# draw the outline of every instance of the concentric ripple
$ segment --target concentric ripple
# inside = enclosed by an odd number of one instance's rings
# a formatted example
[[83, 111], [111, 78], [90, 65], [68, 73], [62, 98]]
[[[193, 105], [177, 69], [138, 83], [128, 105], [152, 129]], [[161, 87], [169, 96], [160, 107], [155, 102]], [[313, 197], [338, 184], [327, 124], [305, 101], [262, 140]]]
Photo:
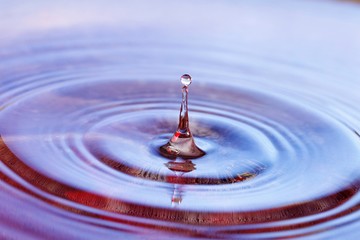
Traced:
[[[37, 188], [48, 194], [42, 198], [56, 197], [59, 207], [72, 209], [76, 212], [86, 206], [90, 212], [102, 210], [101, 216], [108, 217], [108, 212], [176, 223], [203, 225], [269, 224], [273, 222], [319, 215], [320, 221], [324, 218], [320, 213], [326, 213], [352, 198], [357, 193], [360, 168], [358, 138], [352, 131], [330, 117], [298, 104], [240, 88], [228, 88], [214, 84], [194, 87], [191, 92], [191, 126], [199, 146], [207, 153], [204, 157], [184, 163], [191, 166], [191, 170], [185, 173], [168, 169], [170, 161], [157, 153], [158, 147], [165, 143], [176, 127], [179, 101], [178, 84], [170, 82], [97, 79], [86, 84], [72, 81], [48, 86], [45, 90], [33, 90], [29, 96], [18, 97], [15, 104], [11, 104], [2, 110], [1, 121], [3, 163], [17, 175]], [[172, 200], [179, 204], [177, 208], [173, 208]]]
[[[0, 54], [0, 194], [2, 201], [0, 215], [0, 229], [5, 238], [13, 238], [108, 239], [133, 237], [141, 233], [148, 237], [256, 238], [284, 238], [309, 236], [316, 238], [334, 237], [340, 235], [355, 236], [359, 234], [360, 140], [359, 107], [354, 103], [356, 79], [341, 74], [277, 59], [273, 56], [261, 55], [242, 50], [200, 46], [190, 43], [170, 43], [159, 36], [158, 42], [148, 43], [136, 42], [137, 37], [126, 32], [80, 37], [78, 33], [64, 30], [64, 35], [47, 33], [45, 39], [24, 40], [28, 47], [22, 48], [24, 42], [14, 42]], [[182, 65], [194, 78], [189, 93], [190, 128], [198, 146], [207, 154], [197, 159], [165, 159], [157, 150], [167, 142], [177, 128], [182, 89], [177, 77], [184, 72]], [[335, 83], [341, 80], [344, 85], [341, 89]], [[340, 99], [339, 94], [349, 94]]]

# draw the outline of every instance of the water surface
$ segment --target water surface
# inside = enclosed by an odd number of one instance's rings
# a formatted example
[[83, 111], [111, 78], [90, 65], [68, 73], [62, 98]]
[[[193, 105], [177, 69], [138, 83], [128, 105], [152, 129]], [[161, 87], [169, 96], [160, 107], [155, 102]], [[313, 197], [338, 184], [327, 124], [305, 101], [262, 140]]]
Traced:
[[[5, 4], [0, 29], [4, 34], [0, 41], [0, 159], [1, 233], [4, 238], [27, 239], [51, 238], [66, 239], [106, 239], [171, 237], [242, 238], [283, 238], [292, 237], [335, 238], [341, 237], [353, 238], [359, 235], [360, 131], [358, 97], [360, 53], [360, 8], [357, 4], [333, 1], [275, 1], [271, 4], [259, 1], [229, 2], [172, 2], [155, 1], [151, 4], [140, 1], [103, 5], [98, 2], [74, 3], [64, 1], [64, 6], [45, 2], [17, 7], [13, 4]], [[194, 77], [189, 96], [190, 125], [197, 144], [207, 155], [191, 160], [171, 160], [160, 155], [157, 149], [167, 142], [176, 129], [181, 99], [181, 85], [177, 77], [188, 72]]]

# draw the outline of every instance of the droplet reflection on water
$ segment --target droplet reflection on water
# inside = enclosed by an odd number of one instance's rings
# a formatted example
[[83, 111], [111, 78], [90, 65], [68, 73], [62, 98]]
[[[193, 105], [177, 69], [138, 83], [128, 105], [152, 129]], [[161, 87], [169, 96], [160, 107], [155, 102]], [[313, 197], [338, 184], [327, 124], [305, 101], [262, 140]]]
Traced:
[[[118, 239], [134, 237], [187, 238], [237, 238], [244, 239], [309, 237], [326, 239], [340, 237], [354, 238], [359, 235], [360, 140], [357, 133], [360, 129], [356, 72], [342, 72], [336, 65], [328, 69], [307, 66], [309, 58], [299, 59], [300, 63], [278, 59], [276, 54], [250, 49], [240, 51], [241, 44], [219, 48], [194, 43], [195, 38], [183, 38], [151, 33], [156, 41], [139, 42], [139, 36], [130, 32], [108, 33], [104, 30], [83, 36], [77, 32], [64, 29], [63, 35], [58, 32], [53, 36], [49, 33], [41, 37], [12, 42], [2, 50], [0, 57], [0, 177], [0, 195], [1, 199], [0, 226], [2, 237], [10, 239]], [[167, 144], [179, 127], [180, 85], [174, 78], [184, 71], [189, 71], [197, 78], [191, 86], [190, 102], [191, 132], [197, 147], [207, 153], [198, 158], [185, 157], [165, 158], [159, 153], [159, 148]], [[191, 83], [190, 76], [179, 80], [186, 85]], [[269, 26], [264, 24], [261, 33], [265, 34]], [[307, 9], [308, 2], [295, 11]], [[316, 16], [326, 13], [316, 10]], [[272, 24], [274, 18], [265, 18]], [[328, 8], [335, 9], [335, 3]], [[306, 31], [314, 25], [307, 25]], [[271, 15], [266, 9], [265, 16]]]

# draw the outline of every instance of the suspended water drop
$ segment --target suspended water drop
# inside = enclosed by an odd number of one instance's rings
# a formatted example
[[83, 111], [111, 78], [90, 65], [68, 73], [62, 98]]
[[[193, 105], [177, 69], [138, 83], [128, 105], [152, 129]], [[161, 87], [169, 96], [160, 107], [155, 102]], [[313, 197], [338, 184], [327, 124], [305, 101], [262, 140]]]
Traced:
[[168, 143], [160, 147], [160, 153], [164, 156], [170, 158], [174, 158], [179, 157], [191, 159], [201, 157], [206, 153], [196, 146], [194, 139], [192, 135], [189, 127], [188, 108], [188, 87], [192, 81], [191, 76], [185, 73], [180, 79], [181, 83], [184, 85], [182, 89], [182, 102], [180, 110], [179, 121], [178, 127], [176, 131]]
[[190, 75], [186, 74], [185, 74], [183, 75], [182, 75], [180, 79], [182, 84], [187, 87], [191, 84], [192, 80]]

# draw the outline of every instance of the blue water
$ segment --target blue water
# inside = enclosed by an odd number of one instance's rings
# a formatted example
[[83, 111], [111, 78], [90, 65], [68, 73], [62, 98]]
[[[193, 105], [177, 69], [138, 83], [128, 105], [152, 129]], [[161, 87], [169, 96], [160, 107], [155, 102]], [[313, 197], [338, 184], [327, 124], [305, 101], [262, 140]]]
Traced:
[[[359, 236], [360, 138], [360, 114], [358, 89], [360, 72], [360, 4], [343, 1], [257, 1], [173, 1], [110, 1], [105, 4], [99, 1], [75, 2], [70, 1], [27, 3], [1, 3], [0, 26], [0, 197], [0, 232], [3, 239], [66, 239], [183, 238], [189, 237], [258, 239], [265, 238], [355, 238]], [[189, 90], [189, 108], [190, 126], [197, 145], [206, 152], [206, 156], [191, 160], [170, 160], [158, 154], [158, 148], [167, 142], [177, 128], [181, 99], [181, 84], [178, 77], [189, 72], [194, 79]]]

